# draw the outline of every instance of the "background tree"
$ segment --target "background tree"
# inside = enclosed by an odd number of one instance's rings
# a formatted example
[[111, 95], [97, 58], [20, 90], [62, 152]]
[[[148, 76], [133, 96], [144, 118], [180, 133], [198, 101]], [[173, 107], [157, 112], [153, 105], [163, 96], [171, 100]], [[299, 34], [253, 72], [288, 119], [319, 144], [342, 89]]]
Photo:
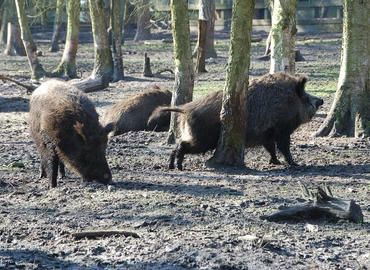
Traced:
[[16, 7], [17, 11], [19, 24], [21, 29], [21, 36], [24, 46], [26, 50], [27, 57], [31, 68], [31, 79], [37, 80], [47, 75], [47, 73], [42, 66], [39, 61], [37, 57], [37, 49], [36, 45], [33, 40], [30, 29], [28, 23], [24, 5], [24, 0], [15, 0]]
[[121, 32], [120, 15], [122, 14], [121, 10], [121, 6], [122, 6], [119, 0], [111, 0], [111, 14], [110, 18], [111, 18], [112, 40], [112, 45], [114, 68], [113, 76], [112, 81], [116, 81], [121, 80], [124, 78], [124, 74], [122, 57], [121, 40]]
[[137, 42], [141, 40], [146, 40], [151, 38], [151, 33], [150, 26], [151, 28], [150, 16], [150, 9], [149, 0], [139, 0], [136, 5], [137, 9], [137, 27], [136, 34], [133, 41]]
[[94, 43], [94, 69], [91, 75], [91, 78], [104, 77], [111, 81], [113, 74], [113, 62], [112, 53], [108, 41], [107, 27], [105, 21], [105, 6], [103, 0], [89, 0], [89, 7], [91, 19], [92, 28]]
[[52, 72], [61, 75], [66, 75], [70, 78], [77, 78], [76, 61], [76, 57], [78, 46], [79, 41], [80, 25], [79, 17], [80, 9], [80, 0], [69, 0], [67, 7], [67, 32], [66, 37], [65, 46], [61, 62], [58, 67]]
[[221, 124], [221, 134], [218, 145], [213, 157], [209, 160], [208, 164], [212, 166], [216, 164], [231, 166], [244, 166], [245, 141], [247, 104], [246, 103], [246, 91], [248, 86], [249, 76], [250, 56], [252, 25], [252, 21], [254, 13], [255, 0], [242, 0], [238, 1], [233, 1], [232, 16], [231, 35], [229, 53], [229, 58], [227, 70], [225, 86], [223, 92], [222, 110], [220, 114]]
[[271, 59], [270, 72], [271, 74], [279, 71], [285, 71], [292, 75], [295, 75], [295, 43], [297, 30], [296, 25], [296, 11], [298, 3], [298, 0], [270, 0], [272, 15], [271, 41]]
[[[215, 19], [216, 12], [215, 7], [215, 0], [199, 0], [199, 19], [201, 20], [205, 20], [207, 21], [206, 52], [206, 58], [216, 58], [217, 56], [216, 49], [215, 51], [214, 44]], [[193, 56], [197, 55], [199, 44], [199, 39], [193, 51]]]
[[4, 43], [3, 44], [7, 43], [7, 36], [8, 22], [13, 23], [18, 23], [17, 17], [17, 13], [14, 0], [0, 0], [0, 6], [2, 14], [1, 20], [0, 37], [0, 43]]
[[[170, 4], [172, 20], [172, 29], [174, 49], [175, 67], [175, 81], [171, 104], [175, 106], [187, 103], [192, 101], [194, 82], [194, 72], [192, 60], [190, 40], [189, 15], [188, 14], [188, 0], [171, 0]], [[177, 131], [176, 117], [174, 113], [172, 113], [169, 131], [167, 141], [169, 143], [174, 143], [177, 136]]]
[[53, 33], [50, 46], [49, 49], [50, 52], [55, 52], [59, 51], [59, 43], [62, 26], [63, 21], [64, 7], [65, 1], [63, 0], [57, 0], [56, 3], [55, 16], [54, 20]]
[[370, 1], [352, 0], [344, 0], [343, 9], [343, 32], [341, 58], [341, 65], [336, 94], [330, 111], [325, 121], [317, 132], [316, 136], [338, 136], [361, 137], [370, 135], [370, 46], [370, 16], [368, 16], [370, 9]]

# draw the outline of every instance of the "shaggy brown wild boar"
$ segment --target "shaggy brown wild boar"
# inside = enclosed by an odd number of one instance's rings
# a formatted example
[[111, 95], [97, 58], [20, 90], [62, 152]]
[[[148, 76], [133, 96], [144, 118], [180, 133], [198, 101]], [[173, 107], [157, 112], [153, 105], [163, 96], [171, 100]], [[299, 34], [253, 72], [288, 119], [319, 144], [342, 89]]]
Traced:
[[171, 92], [167, 90], [160, 90], [159, 87], [151, 90], [147, 90], [133, 95], [109, 107], [103, 114], [100, 121], [104, 125], [111, 123], [115, 123], [115, 129], [108, 135], [113, 136], [125, 133], [129, 131], [149, 130], [158, 131], [162, 131], [169, 127], [168, 126], [170, 121], [170, 113], [164, 113], [148, 126], [147, 127], [147, 122], [150, 116], [155, 109], [160, 106], [166, 106], [170, 105], [172, 96]]
[[93, 104], [83, 92], [68, 83], [56, 80], [51, 80], [44, 83], [33, 92], [30, 101], [30, 112], [29, 117], [31, 135], [41, 156], [40, 169], [40, 177], [49, 177], [50, 187], [57, 187], [58, 166], [62, 178], [65, 174], [64, 169], [65, 164], [83, 178], [84, 181], [91, 181], [96, 180], [104, 184], [108, 184], [112, 182], [111, 173], [106, 158], [105, 154], [107, 143], [107, 134], [112, 128], [112, 123], [103, 128], [98, 120], [98, 115]]
[[[304, 76], [297, 78], [291, 76], [286, 73], [279, 72], [272, 75], [268, 74], [259, 78], [254, 79], [249, 82], [247, 97], [248, 110], [246, 122], [246, 148], [256, 147], [262, 145], [271, 154], [270, 163], [281, 164], [276, 156], [275, 144], [289, 165], [297, 165], [292, 158], [290, 150], [290, 136], [300, 125], [310, 121], [315, 114], [318, 108], [323, 104], [323, 100], [309, 94], [305, 90], [305, 85], [308, 77]], [[177, 166], [181, 171], [184, 155], [189, 153], [194, 154], [199, 153], [203, 153], [216, 148], [219, 137], [221, 124], [219, 118], [222, 102], [222, 91], [218, 91], [209, 94], [202, 98], [178, 107], [162, 107], [157, 109], [150, 118], [149, 122], [157, 118], [161, 113], [171, 111], [180, 113], [177, 119], [179, 136], [178, 145], [171, 155], [169, 168], [173, 170], [175, 158], [177, 158]]]

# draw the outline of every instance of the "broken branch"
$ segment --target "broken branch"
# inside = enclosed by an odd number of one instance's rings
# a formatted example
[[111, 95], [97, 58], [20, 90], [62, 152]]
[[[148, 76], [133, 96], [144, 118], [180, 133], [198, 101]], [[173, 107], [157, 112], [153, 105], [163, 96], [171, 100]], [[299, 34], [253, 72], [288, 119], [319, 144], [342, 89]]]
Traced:
[[125, 231], [117, 230], [104, 230], [100, 231], [85, 231], [77, 233], [72, 233], [72, 237], [73, 237], [76, 239], [80, 239], [84, 238], [93, 239], [100, 237], [103, 237], [115, 235], [123, 235], [126, 237], [140, 238], [140, 237], [137, 233]]

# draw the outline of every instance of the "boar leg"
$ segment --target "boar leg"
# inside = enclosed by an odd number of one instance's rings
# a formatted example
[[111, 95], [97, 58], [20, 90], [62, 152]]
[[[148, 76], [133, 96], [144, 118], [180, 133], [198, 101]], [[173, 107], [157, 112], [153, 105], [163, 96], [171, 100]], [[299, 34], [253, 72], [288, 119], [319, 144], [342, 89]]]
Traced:
[[179, 170], [183, 170], [183, 166], [182, 165], [184, 158], [184, 156], [185, 154], [193, 152], [193, 153], [197, 153], [194, 148], [192, 150], [192, 147], [190, 143], [188, 142], [181, 142], [178, 147], [177, 152], [177, 156], [176, 154], [177, 160], [177, 167]]
[[56, 187], [57, 185], [57, 181], [58, 169], [59, 159], [57, 155], [53, 155], [52, 160], [49, 160], [49, 167], [50, 173], [51, 171], [49, 178], [51, 188], [52, 187]]
[[276, 150], [275, 143], [273, 139], [271, 139], [264, 143], [263, 144], [264, 148], [267, 150], [270, 155], [270, 158], [269, 163], [272, 164], [278, 165], [282, 163], [277, 159], [276, 152]]
[[46, 178], [47, 176], [47, 165], [48, 159], [43, 156], [41, 156], [40, 167], [40, 172], [39, 179]]
[[186, 142], [180, 142], [177, 146], [175, 150], [172, 151], [170, 158], [169, 169], [174, 169], [174, 166], [175, 158], [177, 158], [177, 167], [180, 171], [181, 170], [183, 169], [182, 164], [184, 157], [184, 156], [187, 152], [188, 154], [190, 149], [190, 144]]
[[177, 146], [175, 150], [172, 151], [170, 158], [169, 169], [174, 169], [174, 163], [177, 152], [178, 146]]
[[286, 161], [290, 166], [299, 166], [298, 164], [293, 161], [290, 150], [290, 135], [281, 135], [277, 141], [277, 147], [282, 154], [283, 154]]
[[65, 178], [66, 177], [65, 172], [65, 166], [63, 162], [59, 161], [59, 170], [60, 176], [61, 178]]

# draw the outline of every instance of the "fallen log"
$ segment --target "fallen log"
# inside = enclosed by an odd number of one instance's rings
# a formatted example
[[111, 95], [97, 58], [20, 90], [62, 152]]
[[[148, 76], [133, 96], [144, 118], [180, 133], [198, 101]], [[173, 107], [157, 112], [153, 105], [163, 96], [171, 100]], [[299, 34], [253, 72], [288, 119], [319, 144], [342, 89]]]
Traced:
[[94, 79], [85, 80], [77, 83], [72, 83], [72, 85], [73, 85], [84, 92], [87, 93], [98, 91], [107, 88], [109, 85], [109, 79], [103, 76], [102, 77], [98, 77]]
[[328, 218], [334, 220], [343, 219], [358, 223], [363, 223], [363, 215], [360, 206], [356, 204], [353, 200], [346, 201], [334, 198], [329, 187], [325, 185], [324, 188], [318, 187], [316, 192], [309, 191], [303, 183], [299, 182], [304, 197], [308, 201], [305, 203], [299, 204], [295, 206], [288, 206], [280, 208], [280, 211], [272, 214], [260, 216], [261, 219], [271, 221], [294, 220], [317, 220], [321, 218]]
[[[70, 83], [73, 85], [84, 92], [87, 93], [98, 91], [107, 88], [109, 85], [109, 81], [107, 78], [103, 77], [99, 77], [97, 78], [83, 81], [74, 83]], [[31, 94], [39, 85], [35, 86], [36, 85], [32, 85], [24, 84], [22, 83], [7, 77], [0, 75], [0, 79], [10, 81], [18, 85], [23, 87], [27, 89], [27, 94]]]
[[101, 237], [105, 237], [115, 235], [123, 235], [126, 237], [140, 238], [140, 237], [137, 233], [125, 231], [117, 230], [104, 230], [100, 231], [85, 231], [71, 234], [73, 238], [78, 239], [86, 238], [91, 239], [93, 239]]

